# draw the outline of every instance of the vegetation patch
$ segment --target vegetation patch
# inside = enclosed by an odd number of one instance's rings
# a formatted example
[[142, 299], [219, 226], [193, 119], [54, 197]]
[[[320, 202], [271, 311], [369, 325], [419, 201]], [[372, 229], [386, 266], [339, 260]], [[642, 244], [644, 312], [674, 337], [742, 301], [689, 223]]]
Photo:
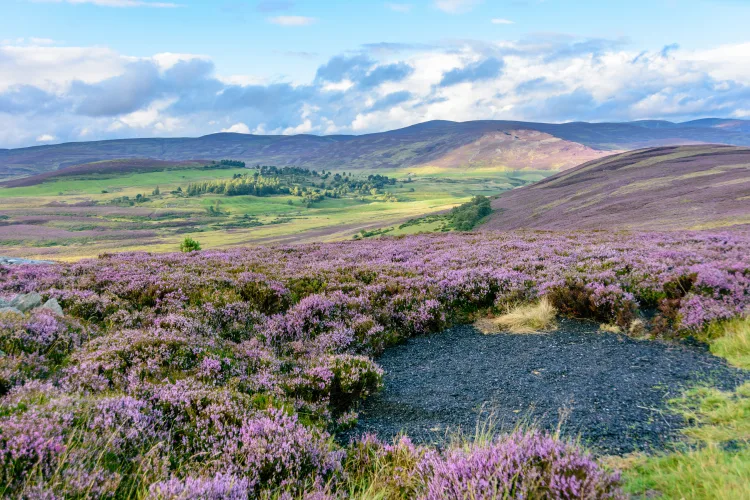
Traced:
[[489, 319], [481, 319], [475, 322], [475, 326], [481, 331], [486, 334], [497, 333], [505, 331], [518, 334], [527, 334], [553, 331], [557, 326], [555, 321], [558, 311], [547, 298], [543, 298], [535, 304], [521, 305], [513, 307], [510, 311], [495, 318]]
[[[8, 300], [18, 293], [34, 291], [58, 301], [66, 315], [60, 320], [32, 314], [0, 322], [0, 342], [7, 350], [0, 359], [5, 394], [0, 401], [0, 492], [7, 497], [205, 497], [205, 491], [230, 492], [233, 496], [258, 497], [345, 495], [358, 471], [349, 459], [363, 441], [341, 444], [332, 437], [352, 425], [360, 404], [379, 391], [384, 373], [374, 360], [387, 347], [516, 303], [530, 303], [568, 286], [575, 294], [558, 293], [554, 305], [562, 312], [577, 311], [612, 323], [624, 314], [642, 316], [647, 330], [668, 321], [671, 336], [703, 334], [712, 323], [738, 317], [749, 306], [748, 237], [742, 234], [685, 233], [622, 235], [595, 233], [453, 233], [325, 244], [195, 251], [180, 253], [119, 253], [70, 264], [0, 267], [0, 298]], [[425, 496], [443, 485], [459, 492], [500, 491], [536, 492], [559, 483], [604, 497], [618, 497], [619, 480], [575, 444], [543, 433], [505, 437], [467, 449], [417, 452], [418, 468], [403, 471], [403, 486]], [[545, 340], [546, 336], [520, 335], [479, 336], [483, 341]], [[512, 469], [508, 481], [494, 482], [497, 469], [507, 462]], [[648, 316], [637, 306], [657, 303], [657, 312]], [[453, 480], [446, 475], [452, 468], [467, 471]], [[672, 283], [693, 283], [673, 294]], [[529, 384], [545, 374], [527, 373]]]

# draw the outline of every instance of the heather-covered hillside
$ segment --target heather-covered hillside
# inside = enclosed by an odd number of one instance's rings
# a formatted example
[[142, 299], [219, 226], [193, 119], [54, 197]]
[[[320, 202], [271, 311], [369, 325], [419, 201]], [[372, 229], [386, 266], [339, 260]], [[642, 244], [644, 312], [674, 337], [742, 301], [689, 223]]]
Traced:
[[625, 153], [590, 162], [532, 185], [508, 192], [493, 202], [495, 212], [487, 223], [481, 227], [486, 230], [527, 229], [562, 230], [573, 229], [626, 229], [649, 230], [696, 229], [728, 227], [750, 223], [750, 149], [724, 146], [684, 146], [656, 148]]

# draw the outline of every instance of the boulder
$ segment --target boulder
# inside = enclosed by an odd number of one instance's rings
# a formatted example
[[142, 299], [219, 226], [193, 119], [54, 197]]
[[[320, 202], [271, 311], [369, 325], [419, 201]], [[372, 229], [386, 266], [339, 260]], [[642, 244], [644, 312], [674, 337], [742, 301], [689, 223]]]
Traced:
[[40, 306], [42, 303], [42, 296], [35, 292], [30, 293], [18, 295], [10, 302], [10, 307], [14, 307], [23, 312], [25, 312]]
[[1, 307], [0, 310], [0, 315], [7, 314], [15, 314], [23, 316], [23, 312], [22, 312], [18, 309], [14, 307]]
[[49, 310], [55, 314], [60, 316], [64, 315], [63, 311], [57, 300], [53, 298], [51, 298], [41, 306], [41, 309]]

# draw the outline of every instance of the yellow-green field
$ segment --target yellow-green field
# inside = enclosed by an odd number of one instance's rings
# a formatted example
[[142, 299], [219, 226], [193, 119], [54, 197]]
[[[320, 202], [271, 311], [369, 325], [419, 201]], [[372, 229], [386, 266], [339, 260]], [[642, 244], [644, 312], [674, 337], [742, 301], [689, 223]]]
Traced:
[[[150, 172], [104, 175], [100, 174], [54, 179], [30, 187], [0, 188], [0, 255], [57, 260], [74, 260], [107, 252], [144, 250], [157, 252], [177, 250], [181, 241], [188, 236], [198, 240], [204, 249], [259, 244], [283, 244], [350, 239], [360, 231], [394, 226], [393, 235], [436, 230], [440, 225], [432, 223], [397, 229], [401, 223], [414, 218], [447, 210], [477, 195], [491, 196], [543, 178], [552, 172], [542, 171], [515, 171], [503, 169], [446, 169], [427, 167], [376, 172], [396, 179], [396, 184], [377, 194], [324, 199], [309, 206], [299, 197], [290, 195], [256, 196], [228, 196], [212, 194], [190, 197], [172, 192], [192, 182], [230, 178], [234, 175], [248, 173], [249, 169], [208, 170], [197, 167]], [[113, 200], [126, 196], [134, 199], [140, 193], [149, 200], [132, 206], [113, 205]], [[218, 207], [222, 215], [209, 215], [209, 207]], [[354, 177], [364, 177], [375, 172], [356, 171]], [[160, 195], [151, 194], [158, 185]]]

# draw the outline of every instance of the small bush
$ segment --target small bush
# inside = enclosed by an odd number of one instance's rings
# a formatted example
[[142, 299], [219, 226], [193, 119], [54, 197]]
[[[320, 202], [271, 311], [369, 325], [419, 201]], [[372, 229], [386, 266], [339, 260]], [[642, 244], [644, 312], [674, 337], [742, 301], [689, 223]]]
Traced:
[[187, 253], [201, 250], [201, 246], [199, 242], [187, 236], [180, 245], [180, 249], [182, 252]]

